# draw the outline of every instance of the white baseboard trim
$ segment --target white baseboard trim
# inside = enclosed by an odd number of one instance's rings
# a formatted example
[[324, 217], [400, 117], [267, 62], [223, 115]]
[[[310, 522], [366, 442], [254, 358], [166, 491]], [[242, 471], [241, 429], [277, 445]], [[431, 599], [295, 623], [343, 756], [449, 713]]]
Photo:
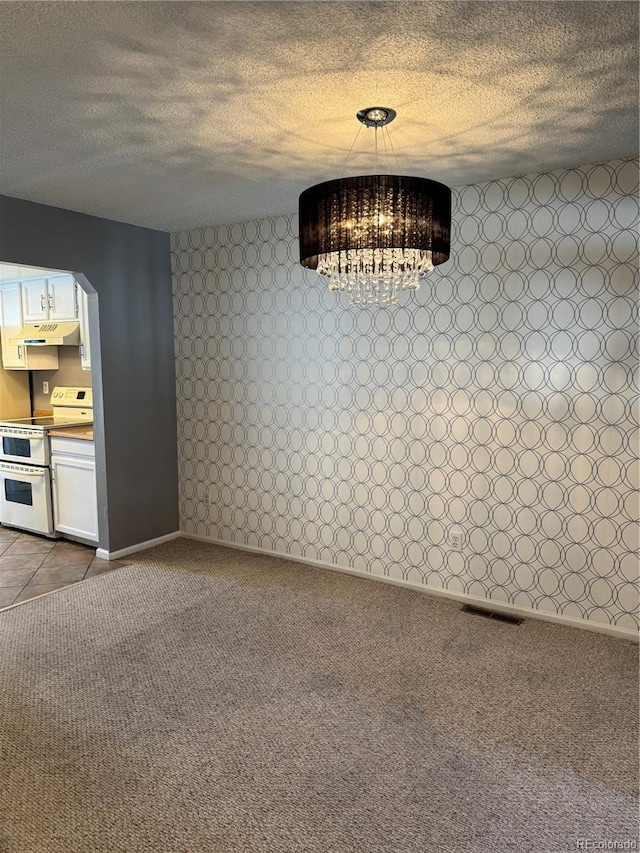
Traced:
[[114, 551], [110, 551], [100, 548], [96, 549], [96, 557], [108, 560], [116, 560], [129, 555], [155, 546], [160, 545], [184, 535], [179, 530], [165, 535]]
[[501, 612], [595, 632], [612, 636], [636, 643], [640, 643], [640, 633], [624, 628], [546, 612], [459, 592], [434, 587], [407, 580], [401, 580], [373, 574], [368, 572], [306, 557], [239, 543], [220, 540], [214, 538], [182, 531], [179, 535], [185, 538], [206, 542], [243, 551], [258, 553], [308, 565], [403, 587], [467, 604], [473, 604]]

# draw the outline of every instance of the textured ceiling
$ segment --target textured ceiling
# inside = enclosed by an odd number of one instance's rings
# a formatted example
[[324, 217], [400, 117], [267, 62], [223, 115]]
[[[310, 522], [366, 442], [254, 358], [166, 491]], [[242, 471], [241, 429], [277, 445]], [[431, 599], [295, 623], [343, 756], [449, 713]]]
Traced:
[[359, 126], [354, 116], [358, 109], [377, 104], [394, 107], [399, 115], [389, 129], [402, 172], [430, 177], [453, 186], [638, 153], [638, 4], [629, 2], [444, 2], [256, 2], [0, 2], [0, 191], [10, 195], [167, 230], [294, 211], [300, 190], [317, 181], [372, 170], [373, 130], [363, 130], [346, 168], [342, 166]]

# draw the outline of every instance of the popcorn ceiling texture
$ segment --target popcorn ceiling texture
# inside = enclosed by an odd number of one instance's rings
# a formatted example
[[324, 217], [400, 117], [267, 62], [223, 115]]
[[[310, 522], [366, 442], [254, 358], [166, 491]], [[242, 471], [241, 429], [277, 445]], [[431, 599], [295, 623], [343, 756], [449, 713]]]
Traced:
[[[335, 176], [360, 127], [354, 117], [359, 109], [381, 103], [399, 111], [390, 130], [403, 174], [423, 175], [454, 186], [638, 154], [638, 3], [620, 2], [445, 2], [307, 2], [0, 3], [0, 182], [5, 194], [167, 230], [290, 213], [304, 187]], [[362, 131], [349, 164], [355, 174], [372, 169], [373, 130]]]
[[[348, 309], [344, 296], [329, 293], [321, 278], [298, 265], [295, 215], [178, 232], [172, 238], [175, 301], [181, 526], [186, 532], [310, 558], [414, 583], [633, 630], [638, 626], [638, 398], [634, 375], [638, 357], [637, 292], [638, 161], [617, 161], [465, 187], [454, 191], [452, 257], [396, 309]], [[463, 531], [463, 550], [453, 552], [447, 541], [454, 525]]]

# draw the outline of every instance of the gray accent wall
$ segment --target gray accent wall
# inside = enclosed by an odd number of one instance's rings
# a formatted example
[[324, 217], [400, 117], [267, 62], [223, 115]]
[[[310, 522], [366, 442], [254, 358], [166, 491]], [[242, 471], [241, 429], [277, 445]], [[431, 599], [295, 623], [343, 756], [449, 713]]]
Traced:
[[178, 375], [180, 506], [182, 529], [192, 534], [328, 563], [428, 588], [632, 631], [638, 627], [638, 162], [629, 159], [455, 189], [451, 261], [437, 268], [416, 294], [402, 294], [398, 307], [350, 310], [346, 296], [328, 292], [325, 281], [298, 263], [297, 224], [295, 215], [184, 231], [172, 235]]
[[94, 393], [100, 541], [100, 548], [114, 552], [178, 530], [175, 377], [169, 234], [0, 195], [0, 261], [78, 272], [95, 306], [91, 320], [92, 377]]

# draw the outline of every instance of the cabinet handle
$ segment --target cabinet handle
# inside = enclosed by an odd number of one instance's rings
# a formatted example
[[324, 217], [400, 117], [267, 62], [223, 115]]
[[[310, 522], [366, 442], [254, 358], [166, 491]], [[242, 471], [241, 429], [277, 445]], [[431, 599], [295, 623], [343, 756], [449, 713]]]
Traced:
[[41, 294], [41, 310], [44, 311], [45, 309], [45, 295], [43, 294]]
[[53, 308], [53, 298], [52, 294], [50, 294], [48, 295], [48, 299], [49, 309], [52, 310]]
[[84, 358], [85, 353], [85, 349], [84, 344], [80, 344], [80, 346], [79, 350], [81, 359]]
[[22, 360], [22, 347], [23, 346], [19, 345], [17, 347], [17, 354], [18, 360]]

